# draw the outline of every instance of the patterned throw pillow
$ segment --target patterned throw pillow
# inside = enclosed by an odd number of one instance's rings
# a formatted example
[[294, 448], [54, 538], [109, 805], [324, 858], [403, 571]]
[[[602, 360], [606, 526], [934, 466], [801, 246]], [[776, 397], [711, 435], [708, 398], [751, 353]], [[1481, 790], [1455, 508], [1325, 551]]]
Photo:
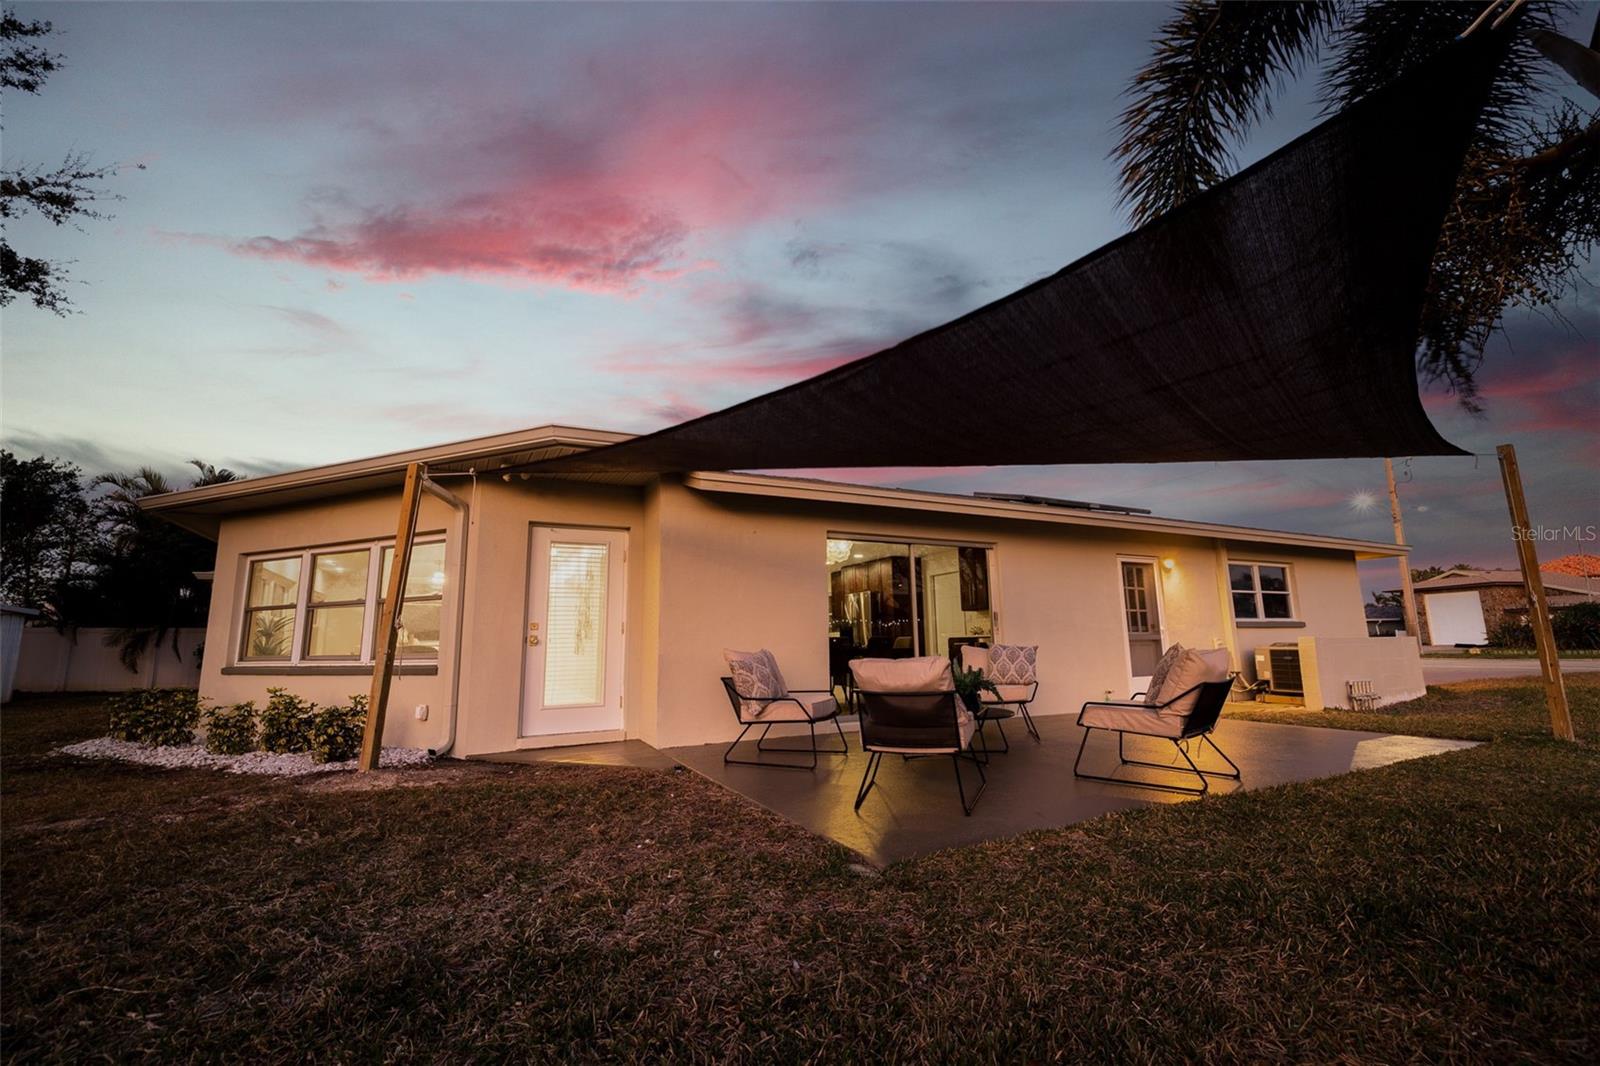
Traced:
[[769, 708], [768, 700], [787, 697], [789, 693], [774, 655], [766, 648], [752, 653], [725, 649], [723, 653], [733, 679], [735, 688], [742, 698], [742, 710], [747, 714], [759, 716]]
[[1036, 682], [1036, 646], [1024, 646], [997, 644], [989, 649], [989, 664], [985, 676], [997, 685], [1026, 685]]
[[1174, 643], [1164, 654], [1155, 666], [1145, 693], [1145, 702], [1152, 705], [1156, 704], [1164, 683], [1173, 666], [1181, 657], [1185, 649], [1180, 643]]

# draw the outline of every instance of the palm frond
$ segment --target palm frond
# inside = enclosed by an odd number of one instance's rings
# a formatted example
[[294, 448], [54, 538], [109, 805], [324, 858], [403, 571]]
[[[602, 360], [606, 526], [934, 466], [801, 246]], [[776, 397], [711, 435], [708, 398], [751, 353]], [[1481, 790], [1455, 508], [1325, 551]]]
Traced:
[[[1327, 111], [1337, 110], [1376, 91], [1424, 63], [1450, 44], [1483, 9], [1480, 0], [1413, 2], [1406, 0], [1380, 0], [1362, 5], [1331, 35], [1330, 58], [1319, 90]], [[1492, 85], [1479, 118], [1478, 144], [1488, 147], [1511, 144], [1522, 136], [1538, 95], [1549, 83], [1550, 67], [1529, 36], [1518, 34]], [[1568, 6], [1558, 0], [1528, 0], [1517, 14], [1519, 28], [1526, 31], [1555, 29], [1558, 15]]]
[[1122, 139], [1112, 154], [1121, 164], [1121, 198], [1136, 223], [1143, 223], [1215, 184], [1233, 167], [1232, 146], [1254, 124], [1271, 113], [1271, 92], [1283, 78], [1315, 59], [1326, 31], [1339, 16], [1339, 5], [1331, 2], [1286, 3], [1202, 2], [1190, 0], [1162, 27], [1150, 62], [1139, 72], [1129, 90], [1132, 99], [1119, 120]]

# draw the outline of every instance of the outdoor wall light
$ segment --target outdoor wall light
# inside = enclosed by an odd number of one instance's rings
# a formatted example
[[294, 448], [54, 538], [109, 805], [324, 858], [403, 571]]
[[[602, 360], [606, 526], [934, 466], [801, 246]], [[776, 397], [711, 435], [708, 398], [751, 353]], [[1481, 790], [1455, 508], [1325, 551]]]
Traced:
[[1162, 558], [1161, 564], [1164, 570], [1170, 572], [1174, 570], [1176, 565], [1175, 561], [1176, 560], [1170, 557]]

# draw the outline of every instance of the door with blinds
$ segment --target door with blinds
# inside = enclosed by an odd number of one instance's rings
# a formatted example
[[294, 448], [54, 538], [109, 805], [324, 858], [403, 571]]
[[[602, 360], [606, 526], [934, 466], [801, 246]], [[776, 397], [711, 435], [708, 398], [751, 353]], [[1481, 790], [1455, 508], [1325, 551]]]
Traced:
[[528, 610], [524, 636], [525, 655], [521, 734], [530, 736], [621, 730], [625, 585], [627, 534], [621, 531], [534, 527], [529, 571]]

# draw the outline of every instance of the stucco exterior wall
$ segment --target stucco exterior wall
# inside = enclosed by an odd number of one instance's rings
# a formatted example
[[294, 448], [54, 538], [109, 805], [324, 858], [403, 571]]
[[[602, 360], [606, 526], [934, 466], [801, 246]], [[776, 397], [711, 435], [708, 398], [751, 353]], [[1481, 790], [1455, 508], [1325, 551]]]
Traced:
[[1384, 706], [1420, 697], [1426, 692], [1419, 650], [1414, 638], [1403, 635], [1387, 639], [1326, 637], [1304, 638], [1300, 641], [1306, 691], [1304, 704], [1311, 710], [1330, 708], [1352, 709], [1349, 701], [1347, 683], [1353, 681], [1370, 681], [1378, 697], [1377, 706]]
[[[1173, 559], [1172, 570], [1157, 566], [1164, 620], [1163, 641], [1205, 648], [1231, 645], [1247, 664], [1256, 644], [1312, 636], [1367, 638], [1355, 558], [1349, 553], [1243, 548], [1203, 537], [1145, 535], [1084, 527], [949, 517], [894, 510], [701, 493], [670, 483], [661, 487], [661, 641], [657, 719], [660, 746], [729, 740], [738, 730], [717, 679], [724, 671], [721, 649], [767, 647], [774, 651], [793, 687], [823, 687], [827, 678], [825, 540], [830, 536], [967, 542], [996, 548], [993, 582], [998, 640], [1038, 645], [1041, 685], [1036, 714], [1075, 713], [1085, 699], [1127, 696], [1130, 676], [1121, 600], [1119, 557]], [[1235, 629], [1222, 588], [1229, 556], [1291, 565], [1299, 626], [1282, 629]]]
[[655, 652], [648, 567], [641, 559], [645, 516], [644, 495], [641, 489], [549, 481], [505, 482], [481, 478], [472, 498], [472, 532], [468, 562], [466, 642], [464, 646], [456, 754], [470, 754], [512, 750], [521, 745], [520, 726], [531, 536], [534, 525], [617, 529], [629, 532], [623, 714], [626, 734], [648, 740], [653, 717], [642, 693], [648, 692], [647, 677]]
[[[202, 700], [220, 703], [253, 701], [262, 706], [269, 688], [278, 686], [323, 705], [348, 702], [350, 695], [368, 691], [372, 668], [350, 667], [339, 675], [317, 674], [237, 661], [248, 557], [262, 553], [394, 538], [400, 497], [398, 492], [369, 495], [310, 505], [230, 516], [221, 525], [199, 687]], [[442, 743], [453, 663], [445, 653], [432, 674], [394, 677], [383, 743], [427, 748]], [[441, 500], [425, 495], [419, 509], [418, 534], [446, 534], [446, 574], [454, 575], [459, 544], [455, 532], [455, 512]], [[441, 612], [441, 646], [450, 647], [459, 623], [458, 598], [447, 585]], [[416, 721], [413, 709], [420, 704], [429, 705], [428, 721]]]
[[[1297, 618], [1282, 624], [1235, 625], [1233, 632], [1236, 654], [1247, 679], [1255, 680], [1254, 654], [1257, 648], [1277, 643], [1296, 643], [1305, 638], [1369, 638], [1358, 571], [1351, 553], [1235, 543], [1225, 544], [1226, 562], [1249, 562], [1288, 566], [1292, 608]], [[1221, 566], [1222, 581], [1226, 582], [1226, 565]]]
[[[1230, 648], [1247, 671], [1255, 644], [1306, 637], [1367, 638], [1355, 561], [1348, 552], [1260, 549], [1200, 536], [1154, 534], [691, 490], [672, 478], [641, 488], [570, 482], [481, 479], [444, 482], [469, 503], [471, 519], [464, 581], [458, 582], [457, 512], [432, 496], [423, 499], [419, 530], [445, 533], [447, 583], [442, 622], [443, 651], [435, 674], [396, 677], [384, 743], [437, 747], [446, 739], [457, 633], [462, 639], [455, 755], [466, 755], [593, 738], [520, 738], [530, 541], [534, 524], [619, 529], [628, 531], [623, 733], [660, 747], [726, 741], [739, 732], [718, 679], [725, 671], [722, 648], [772, 648], [792, 687], [826, 687], [828, 594], [824, 549], [829, 536], [984, 545], [995, 548], [991, 585], [998, 640], [1039, 645], [1039, 714], [1074, 713], [1086, 699], [1127, 696], [1131, 680], [1122, 606], [1120, 557], [1156, 560], [1164, 644]], [[368, 687], [370, 668], [335, 677], [237, 672], [234, 662], [246, 557], [253, 553], [392, 537], [399, 493], [381, 494], [231, 517], [224, 520], [200, 692], [210, 701], [262, 700], [268, 687], [280, 685], [317, 702], [340, 701]], [[1225, 595], [1228, 558], [1290, 564], [1299, 626], [1287, 631], [1238, 628]], [[427, 722], [412, 717], [420, 702], [431, 707]]]

